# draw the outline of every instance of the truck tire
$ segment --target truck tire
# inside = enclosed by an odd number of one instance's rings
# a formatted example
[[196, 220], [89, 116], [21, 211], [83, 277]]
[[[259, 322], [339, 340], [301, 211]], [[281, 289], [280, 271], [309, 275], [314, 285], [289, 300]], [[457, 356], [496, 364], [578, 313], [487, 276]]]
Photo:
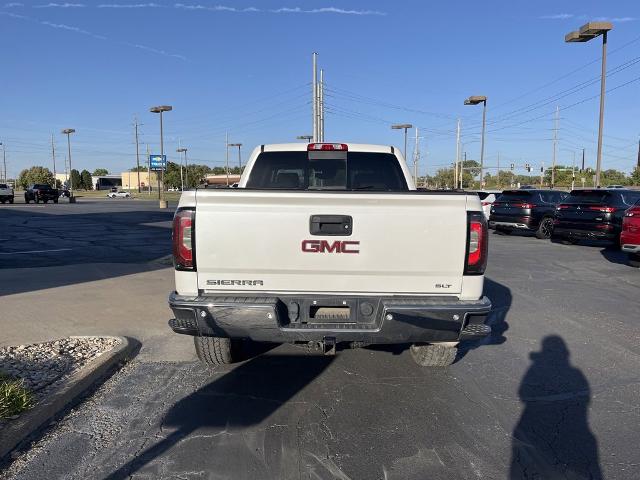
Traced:
[[215, 366], [233, 363], [237, 354], [237, 343], [228, 338], [203, 336], [195, 336], [194, 339], [196, 354], [199, 360], [204, 364], [208, 366]]
[[547, 239], [551, 238], [553, 231], [553, 218], [549, 216], [544, 216], [541, 221], [538, 228], [535, 233], [536, 238], [541, 239]]
[[53, 201], [56, 205], [59, 201], [58, 198], [54, 198], [56, 199], [53, 199]]
[[14, 203], [14, 199], [12, 198], [10, 198], [9, 201], [10, 204], [13, 204]]
[[40, 199], [38, 195], [35, 195], [35, 196], [34, 200], [36, 204], [40, 203]]
[[411, 355], [416, 363], [421, 366], [448, 366], [454, 363], [457, 353], [457, 348], [434, 344], [420, 345], [413, 344], [410, 348]]

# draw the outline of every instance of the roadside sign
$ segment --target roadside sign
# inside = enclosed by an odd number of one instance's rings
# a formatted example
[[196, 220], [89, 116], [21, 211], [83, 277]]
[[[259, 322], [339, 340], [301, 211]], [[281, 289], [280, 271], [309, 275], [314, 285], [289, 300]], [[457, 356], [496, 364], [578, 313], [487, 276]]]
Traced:
[[150, 169], [155, 171], [166, 170], [166, 155], [163, 156], [159, 155], [149, 155]]

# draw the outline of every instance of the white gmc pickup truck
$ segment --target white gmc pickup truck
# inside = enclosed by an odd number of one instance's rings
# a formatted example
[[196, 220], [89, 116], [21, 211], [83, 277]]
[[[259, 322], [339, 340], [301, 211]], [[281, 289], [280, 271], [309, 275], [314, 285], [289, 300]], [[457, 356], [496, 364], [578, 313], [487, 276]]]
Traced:
[[173, 248], [176, 288], [168, 300], [175, 317], [168, 322], [175, 332], [194, 336], [196, 352], [200, 360], [211, 365], [234, 362], [241, 341], [306, 343], [331, 355], [338, 344], [355, 347], [373, 344], [410, 344], [411, 356], [422, 366], [445, 366], [455, 361], [458, 342], [488, 335], [491, 329], [484, 323], [492, 305], [483, 294], [484, 272], [487, 260], [487, 226], [478, 195], [455, 191], [417, 191], [401, 153], [394, 147], [345, 143], [267, 144], [254, 149], [237, 189], [198, 189], [182, 193], [173, 226]]

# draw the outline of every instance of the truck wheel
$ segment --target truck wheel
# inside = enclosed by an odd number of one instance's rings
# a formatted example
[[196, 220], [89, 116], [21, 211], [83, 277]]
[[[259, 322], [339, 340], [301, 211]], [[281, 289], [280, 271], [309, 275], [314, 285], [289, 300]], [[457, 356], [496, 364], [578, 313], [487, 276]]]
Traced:
[[196, 354], [199, 360], [206, 365], [211, 366], [215, 366], [233, 363], [237, 359], [238, 353], [238, 343], [229, 338], [201, 336], [195, 336], [194, 339]]
[[550, 239], [553, 232], [553, 217], [544, 217], [540, 222], [539, 226], [535, 234], [536, 238], [541, 239]]
[[447, 366], [452, 364], [455, 360], [457, 353], [457, 347], [446, 347], [442, 345], [433, 344], [421, 345], [417, 345], [413, 344], [410, 348], [411, 355], [416, 363], [421, 366]]
[[40, 203], [40, 200], [38, 195], [36, 195], [35, 198], [35, 200], [34, 200], [36, 204]]
[[25, 203], [27, 204], [31, 203], [30, 202], [29, 198], [25, 195]]
[[12, 204], [14, 203], [14, 199], [12, 197], [10, 200], [9, 198], [9, 203]]
[[53, 199], [53, 201], [56, 205], [59, 201], [58, 198], [54, 198], [56, 199]]

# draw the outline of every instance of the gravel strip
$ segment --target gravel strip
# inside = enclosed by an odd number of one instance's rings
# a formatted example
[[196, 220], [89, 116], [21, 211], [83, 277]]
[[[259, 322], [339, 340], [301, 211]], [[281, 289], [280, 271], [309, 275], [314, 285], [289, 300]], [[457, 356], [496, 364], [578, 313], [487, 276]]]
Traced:
[[12, 377], [23, 380], [24, 386], [32, 392], [37, 402], [48, 394], [66, 379], [84, 366], [93, 359], [119, 345], [119, 340], [115, 338], [89, 337], [72, 337], [43, 343], [5, 347], [0, 349], [0, 371]]

